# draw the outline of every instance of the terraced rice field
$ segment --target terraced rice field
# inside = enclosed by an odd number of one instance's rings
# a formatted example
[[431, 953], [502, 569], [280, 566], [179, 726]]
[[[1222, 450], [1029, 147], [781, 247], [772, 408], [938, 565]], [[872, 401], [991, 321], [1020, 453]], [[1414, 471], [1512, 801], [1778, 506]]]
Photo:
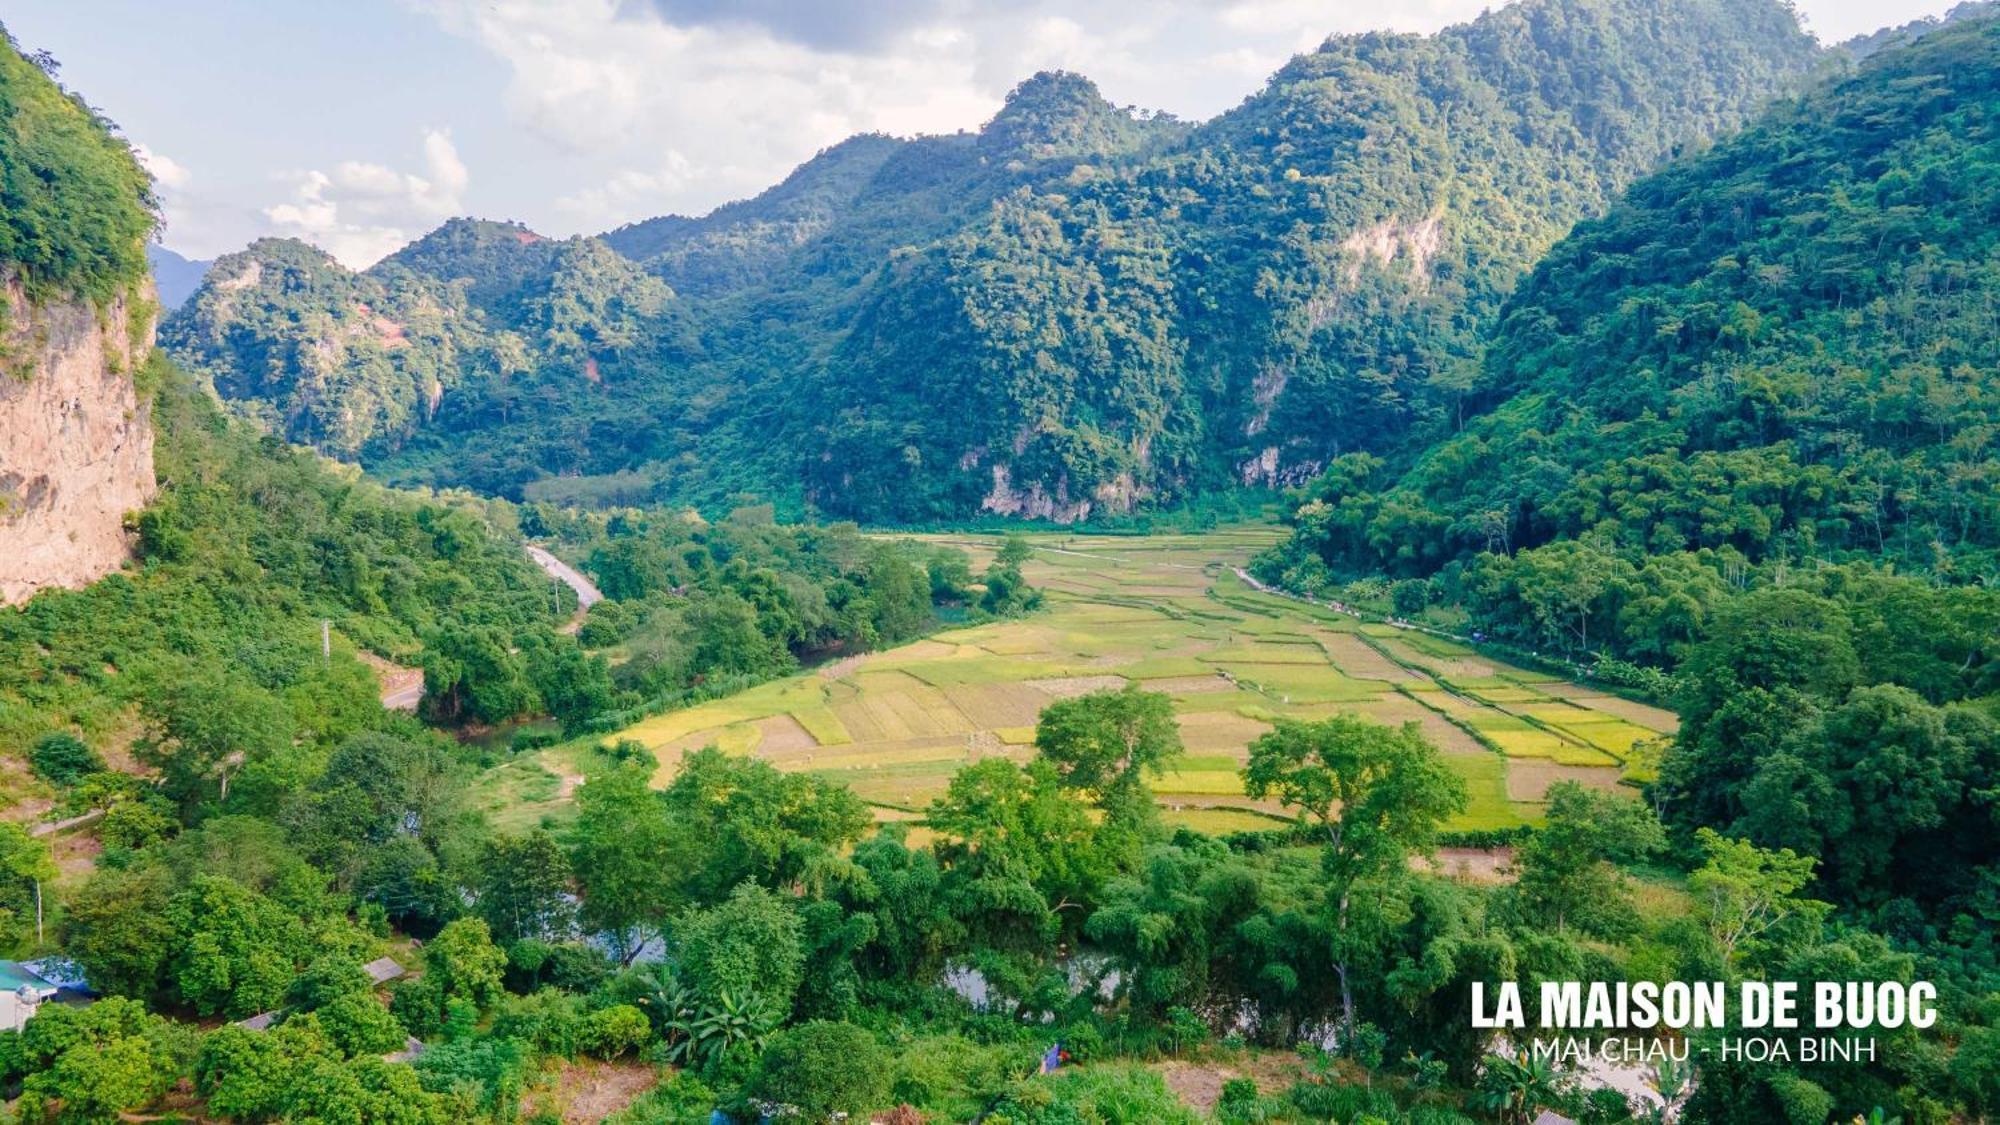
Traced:
[[[1416, 722], [1467, 781], [1472, 803], [1454, 828], [1498, 828], [1533, 820], [1551, 783], [1568, 778], [1608, 789], [1617, 785], [1639, 746], [1675, 728], [1672, 714], [1502, 663], [1442, 637], [1374, 623], [1252, 588], [1235, 571], [1281, 533], [1255, 526], [1200, 535], [1129, 537], [1038, 535], [1026, 575], [1048, 595], [1045, 608], [1029, 618], [953, 630], [900, 648], [846, 660], [714, 702], [648, 719], [613, 736], [638, 741], [655, 754], [657, 784], [670, 780], [683, 752], [710, 744], [846, 782], [886, 819], [915, 819], [963, 765], [992, 755], [1025, 762], [1039, 710], [1056, 699], [1133, 682], [1173, 697], [1188, 755], [1154, 786], [1168, 821], [1212, 832], [1272, 826], [1279, 809], [1243, 795], [1238, 771], [1250, 743], [1280, 717], [1319, 718], [1350, 711], [1384, 723]], [[561, 804], [546, 785], [514, 785], [525, 805], [506, 809], [508, 820], [531, 819]], [[998, 539], [976, 536], [934, 536], [970, 551], [982, 569]], [[543, 768], [560, 778], [574, 774], [574, 755], [558, 749], [543, 755]]]

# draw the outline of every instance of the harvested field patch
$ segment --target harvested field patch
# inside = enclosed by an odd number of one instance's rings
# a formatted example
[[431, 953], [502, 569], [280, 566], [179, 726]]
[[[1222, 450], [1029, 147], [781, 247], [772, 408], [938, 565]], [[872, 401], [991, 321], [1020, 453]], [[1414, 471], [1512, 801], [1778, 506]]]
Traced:
[[1128, 681], [1123, 676], [1109, 675], [1076, 676], [1034, 679], [1026, 681], [1028, 685], [1041, 691], [1056, 699], [1065, 699], [1102, 691], [1113, 691], [1122, 689]]
[[1140, 680], [1140, 686], [1146, 690], [1178, 695], [1187, 695], [1211, 692], [1236, 690], [1236, 685], [1219, 675], [1211, 673], [1207, 675], [1173, 676]]
[[758, 720], [754, 725], [758, 732], [758, 748], [764, 756], [777, 756], [812, 750], [818, 747], [819, 743], [795, 717], [787, 713]]
[[1545, 801], [1548, 788], [1560, 781], [1574, 781], [1592, 788], [1613, 791], [1619, 788], [1620, 771], [1614, 767], [1573, 765], [1523, 759], [1508, 762], [1507, 795], [1513, 802], [1538, 803]]

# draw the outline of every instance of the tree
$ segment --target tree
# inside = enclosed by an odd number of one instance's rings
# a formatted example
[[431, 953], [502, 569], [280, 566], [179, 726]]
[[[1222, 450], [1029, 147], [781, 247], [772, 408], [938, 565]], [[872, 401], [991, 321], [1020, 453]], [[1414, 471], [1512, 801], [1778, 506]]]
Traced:
[[1040, 956], [1062, 925], [1062, 914], [1094, 901], [1103, 882], [1138, 858], [1123, 852], [1130, 840], [1105, 840], [1085, 808], [1064, 792], [1051, 764], [1038, 761], [1026, 768], [994, 757], [961, 769], [930, 808], [927, 821], [940, 837], [934, 851], [945, 868], [944, 889], [953, 913], [980, 946]]
[[1705, 926], [1730, 963], [1761, 952], [1768, 939], [1795, 924], [1815, 928], [1830, 908], [1827, 904], [1802, 897], [1798, 894], [1812, 879], [1817, 860], [1785, 849], [1769, 851], [1702, 827], [1695, 835], [1708, 861], [1689, 876], [1689, 888]]
[[682, 977], [687, 986], [698, 995], [713, 1001], [726, 992], [738, 997], [758, 997], [787, 1012], [800, 983], [805, 958], [804, 933], [798, 910], [789, 899], [747, 881], [735, 889], [724, 902], [705, 910], [690, 910], [675, 923], [675, 940]]
[[12, 946], [32, 941], [39, 946], [44, 936], [44, 886], [56, 879], [57, 871], [46, 843], [34, 837], [20, 824], [0, 821], [0, 945]]
[[277, 757], [289, 751], [298, 727], [286, 702], [240, 675], [207, 665], [196, 665], [174, 670], [175, 690], [147, 698], [144, 715], [150, 736], [138, 748], [141, 760], [161, 770], [163, 789], [186, 808], [211, 799], [226, 804], [232, 779], [248, 765]]
[[571, 895], [572, 876], [568, 858], [553, 835], [540, 828], [518, 837], [499, 837], [486, 842], [477, 866], [475, 910], [487, 922], [495, 941], [505, 946], [524, 939], [561, 942], [574, 934], [577, 910]]
[[857, 1116], [877, 1107], [888, 1095], [888, 1060], [876, 1038], [864, 1029], [845, 1022], [814, 1021], [774, 1034], [766, 1048], [751, 1087], [759, 1098], [795, 1108], [806, 1119], [825, 1120], [839, 1112]]
[[166, 969], [176, 996], [200, 1014], [242, 1018], [279, 1007], [308, 949], [306, 931], [299, 919], [274, 901], [231, 879], [203, 874], [168, 902], [166, 913], [175, 931], [174, 948]]
[[1050, 704], [1039, 716], [1035, 738], [1037, 751], [1052, 764], [1064, 786], [1096, 794], [1099, 805], [1112, 815], [1130, 817], [1142, 806], [1150, 809], [1150, 797], [1145, 788], [1144, 775], [1162, 773], [1166, 762], [1184, 752], [1170, 697], [1129, 684], [1123, 690], [1096, 692]]
[[703, 902], [718, 901], [747, 879], [772, 888], [795, 884], [814, 871], [835, 865], [840, 852], [873, 824], [870, 810], [849, 788], [808, 774], [782, 772], [763, 760], [725, 753], [712, 745], [685, 755], [674, 780], [658, 798], [674, 824], [695, 849], [685, 860], [679, 886], [685, 899]]
[[1445, 764], [1414, 723], [1391, 729], [1348, 714], [1315, 723], [1279, 720], [1276, 729], [1253, 742], [1244, 775], [1246, 794], [1260, 798], [1273, 793], [1304, 820], [1318, 825], [1326, 840], [1322, 857], [1334, 914], [1333, 964], [1341, 985], [1343, 1041], [1352, 1041], [1356, 1020], [1351, 969], [1361, 950], [1351, 924], [1355, 892], [1365, 884], [1392, 884], [1407, 878], [1409, 854], [1429, 847], [1441, 822], [1467, 805], [1464, 783]]
[[1576, 782], [1566, 781], [1550, 786], [1545, 821], [1517, 850], [1514, 865], [1518, 874], [1513, 893], [1520, 910], [1534, 923], [1549, 925], [1558, 931], [1573, 927], [1594, 937], [1617, 938], [1633, 930], [1638, 919], [1614, 864], [1636, 862], [1664, 847], [1665, 834], [1652, 810], [1640, 801], [1586, 789]]
[[649, 770], [633, 763], [586, 781], [576, 792], [578, 815], [568, 835], [571, 868], [583, 893], [578, 917], [587, 929], [608, 934], [622, 963], [630, 964], [650, 941], [659, 937], [678, 899], [679, 869], [694, 849], [683, 827], [672, 821], [661, 798], [649, 786]]
[[71, 787], [88, 775], [105, 770], [103, 759], [87, 744], [67, 732], [53, 732], [38, 739], [30, 749], [29, 760], [34, 773], [58, 787]]
[[601, 655], [586, 655], [575, 638], [541, 628], [524, 636], [522, 646], [526, 674], [550, 715], [560, 721], [566, 733], [580, 732], [589, 720], [613, 707], [614, 690], [607, 663]]
[[176, 929], [166, 910], [175, 888], [172, 874], [159, 864], [149, 864], [130, 869], [100, 868], [68, 899], [61, 931], [65, 952], [83, 967], [92, 985], [102, 993], [148, 999], [163, 987], [166, 965], [174, 949]]
[[426, 640], [423, 656], [425, 713], [438, 721], [448, 723], [473, 722], [496, 723], [534, 712], [542, 703], [518, 656], [512, 650], [511, 638], [495, 627], [452, 624]]
[[478, 918], [462, 918], [448, 924], [425, 946], [424, 959], [427, 973], [432, 976], [445, 1000], [463, 999], [483, 1008], [501, 993], [506, 960], [506, 954], [493, 944], [485, 921]]
[[401, 1050], [407, 1038], [405, 1030], [385, 1005], [370, 992], [365, 990], [348, 993], [313, 1011], [329, 1039], [345, 1057], [378, 1056]]
[[140, 1002], [113, 996], [86, 1008], [49, 1004], [25, 1025], [13, 1047], [11, 1064], [25, 1076], [17, 1109], [19, 1121], [41, 1121], [51, 1103], [59, 1103], [61, 1123], [115, 1121], [123, 1114], [143, 1110], [165, 1094], [192, 1063], [194, 1035], [146, 1011]]
[[1227, 969], [1229, 947], [1237, 927], [1256, 911], [1260, 897], [1259, 879], [1248, 866], [1234, 860], [1218, 841], [1203, 840], [1150, 849], [1138, 875], [1115, 880], [1105, 888], [1102, 903], [1085, 924], [1086, 935], [1117, 957], [1121, 972], [1121, 988], [1135, 1006], [1157, 1019], [1171, 1009], [1206, 1007], [1217, 975]]

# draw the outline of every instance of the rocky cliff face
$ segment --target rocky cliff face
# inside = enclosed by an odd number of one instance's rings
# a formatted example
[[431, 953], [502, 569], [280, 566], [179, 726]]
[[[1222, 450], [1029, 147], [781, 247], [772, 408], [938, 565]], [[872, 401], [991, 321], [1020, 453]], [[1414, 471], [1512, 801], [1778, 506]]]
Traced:
[[45, 588], [82, 586], [120, 567], [132, 549], [124, 517], [143, 506], [156, 491], [150, 406], [139, 399], [132, 376], [153, 345], [154, 313], [150, 299], [133, 305], [121, 297], [100, 310], [87, 300], [31, 305], [16, 280], [9, 279], [0, 296], [8, 305], [1, 345], [6, 361], [0, 368], [0, 603], [17, 604]]

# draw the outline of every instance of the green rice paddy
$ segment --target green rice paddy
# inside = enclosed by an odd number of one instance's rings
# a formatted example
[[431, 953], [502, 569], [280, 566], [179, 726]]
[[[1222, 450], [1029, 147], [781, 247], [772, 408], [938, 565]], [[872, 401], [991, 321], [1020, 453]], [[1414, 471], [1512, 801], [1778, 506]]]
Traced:
[[[1189, 753], [1153, 785], [1168, 822], [1214, 833], [1275, 825], [1283, 811], [1243, 795], [1239, 773], [1250, 743], [1280, 717], [1311, 719], [1349, 711], [1385, 723], [1417, 722], [1466, 781], [1472, 798], [1456, 829], [1502, 828], [1534, 820], [1549, 785], [1566, 778], [1605, 788], [1619, 785], [1635, 747], [1674, 729], [1672, 714], [1508, 665], [1444, 637], [1353, 618], [1253, 588], [1236, 570], [1282, 533], [1271, 527], [1245, 527], [1203, 534], [1132, 537], [1036, 534], [1026, 577], [1046, 592], [1046, 607], [1027, 618], [952, 630], [902, 647], [846, 660], [712, 702], [647, 719], [608, 738], [637, 741], [654, 755], [656, 783], [670, 781], [683, 753], [710, 744], [847, 783], [886, 819], [911, 819], [942, 791], [957, 768], [985, 757], [1028, 760], [1036, 716], [1051, 700], [1132, 683], [1171, 695]], [[561, 813], [592, 755], [570, 746], [511, 763], [489, 774], [488, 805], [513, 824]], [[940, 535], [927, 538], [967, 549], [979, 568], [999, 543], [994, 536]]]

